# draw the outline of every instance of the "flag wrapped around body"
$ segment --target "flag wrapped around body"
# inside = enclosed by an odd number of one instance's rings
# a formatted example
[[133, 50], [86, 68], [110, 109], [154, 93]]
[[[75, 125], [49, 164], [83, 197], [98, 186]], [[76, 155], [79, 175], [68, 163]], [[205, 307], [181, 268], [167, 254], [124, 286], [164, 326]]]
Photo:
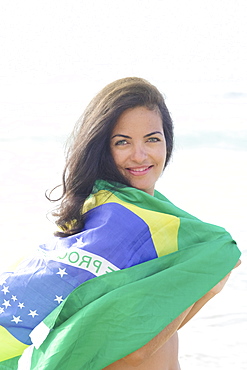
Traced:
[[152, 196], [134, 188], [122, 187], [103, 181], [96, 181], [93, 193], [85, 203], [83, 210], [86, 214], [85, 226], [80, 233], [66, 238], [54, 238], [48, 243], [40, 246], [37, 254], [32, 258], [21, 263], [16, 270], [2, 275], [0, 297], [0, 369], [17, 369], [17, 362], [24, 349], [27, 348], [19, 361], [19, 369], [51, 370], [56, 369], [100, 369], [136, 350], [148, 342], [181, 313], [204, 295], [226, 275], [236, 264], [241, 253], [229, 234], [223, 229], [217, 226], [205, 223], [176, 207], [157, 191]]

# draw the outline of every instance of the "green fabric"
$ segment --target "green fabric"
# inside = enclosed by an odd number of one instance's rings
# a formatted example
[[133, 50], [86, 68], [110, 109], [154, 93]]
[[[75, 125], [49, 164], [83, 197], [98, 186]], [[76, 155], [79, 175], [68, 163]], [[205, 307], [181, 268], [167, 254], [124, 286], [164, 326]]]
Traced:
[[[20, 357], [20, 356], [16, 357], [15, 357], [8, 360], [6, 360], [0, 363], [0, 369], [3, 370], [17, 370], [18, 368], [18, 361]], [[1, 343], [0, 345], [1, 347]]]
[[[90, 369], [96, 370], [102, 368], [141, 347], [151, 339], [190, 305], [199, 299], [234, 267], [239, 257], [239, 252], [230, 246], [224, 245], [218, 249], [217, 245], [211, 245], [215, 252], [209, 256], [207, 248], [203, 245], [197, 248], [196, 255], [194, 248], [188, 249], [186, 259], [184, 254], [177, 252], [173, 255], [165, 256], [128, 269], [99, 277], [83, 284], [74, 291], [61, 306], [50, 315], [46, 321], [52, 330], [45, 341], [38, 350], [34, 350], [31, 370], [55, 369], [65, 370]], [[197, 266], [196, 270], [190, 267], [195, 264]], [[225, 263], [219, 263], [222, 259]]]
[[[46, 318], [40, 327], [40, 334], [45, 324], [51, 331], [39, 348], [33, 350], [30, 370], [77, 370], [81, 369], [90, 370], [99, 370], [141, 347], [148, 342], [187, 308], [198, 300], [224, 277], [236, 264], [240, 256], [240, 252], [229, 234], [223, 229], [214, 225], [206, 224], [176, 207], [160, 194], [156, 192], [154, 197], [132, 188], [125, 188], [118, 191], [113, 185], [102, 182], [97, 182], [95, 191], [105, 189], [112, 192], [120, 199], [150, 210], [174, 215], [180, 218], [180, 226], [178, 235], [179, 243], [178, 251], [124, 270], [118, 271], [89, 280], [81, 285], [71, 293], [63, 303]], [[34, 329], [39, 338], [39, 326]], [[28, 358], [30, 351], [23, 354]]]

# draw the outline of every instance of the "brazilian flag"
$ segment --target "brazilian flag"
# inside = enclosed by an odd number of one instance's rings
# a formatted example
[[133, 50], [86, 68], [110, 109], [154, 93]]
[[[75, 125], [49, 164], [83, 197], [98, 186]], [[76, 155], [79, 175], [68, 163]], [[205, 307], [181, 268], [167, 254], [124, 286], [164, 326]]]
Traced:
[[[122, 187], [116, 184], [97, 180], [93, 192], [86, 202], [83, 209], [86, 214], [85, 226], [81, 232], [66, 238], [55, 238], [40, 247], [33, 257], [25, 261], [13, 272], [2, 274], [2, 289], [0, 293], [0, 306], [2, 310], [0, 317], [0, 362], [0, 369], [39, 370], [101, 369], [143, 346], [186, 309], [202, 297], [226, 275], [233, 269], [240, 256], [240, 252], [232, 238], [223, 228], [203, 222], [178, 208], [156, 190], [154, 196], [134, 188]], [[8, 345], [1, 347], [7, 337]]]

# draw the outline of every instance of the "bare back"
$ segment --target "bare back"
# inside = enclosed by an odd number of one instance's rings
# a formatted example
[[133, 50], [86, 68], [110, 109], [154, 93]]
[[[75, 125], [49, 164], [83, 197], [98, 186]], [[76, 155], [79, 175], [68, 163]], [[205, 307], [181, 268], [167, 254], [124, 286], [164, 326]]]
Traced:
[[180, 368], [178, 361], [178, 336], [176, 332], [165, 344], [150, 357], [140, 365], [136, 367], [130, 365], [123, 359], [120, 360], [104, 368], [104, 370], [131, 370], [135, 369], [142, 370], [179, 370]]

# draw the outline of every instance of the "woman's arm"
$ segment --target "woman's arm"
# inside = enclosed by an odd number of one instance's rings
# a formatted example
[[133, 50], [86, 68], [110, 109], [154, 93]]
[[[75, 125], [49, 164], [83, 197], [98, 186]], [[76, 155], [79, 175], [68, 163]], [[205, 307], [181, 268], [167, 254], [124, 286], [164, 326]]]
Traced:
[[[190, 311], [183, 321], [178, 329], [179, 329], [185, 325], [207, 302], [222, 290], [230, 276], [231, 272], [230, 272], [216, 285], [207, 293], [199, 300], [195, 303]], [[234, 269], [238, 267], [241, 263], [241, 260], [238, 260], [237, 264], [235, 265]]]
[[138, 366], [151, 356], [169, 340], [172, 336], [176, 332], [183, 321], [190, 311], [193, 305], [187, 309], [168, 325], [156, 336], [150, 341], [145, 345], [139, 349], [123, 358], [123, 360], [130, 365], [136, 367]]

